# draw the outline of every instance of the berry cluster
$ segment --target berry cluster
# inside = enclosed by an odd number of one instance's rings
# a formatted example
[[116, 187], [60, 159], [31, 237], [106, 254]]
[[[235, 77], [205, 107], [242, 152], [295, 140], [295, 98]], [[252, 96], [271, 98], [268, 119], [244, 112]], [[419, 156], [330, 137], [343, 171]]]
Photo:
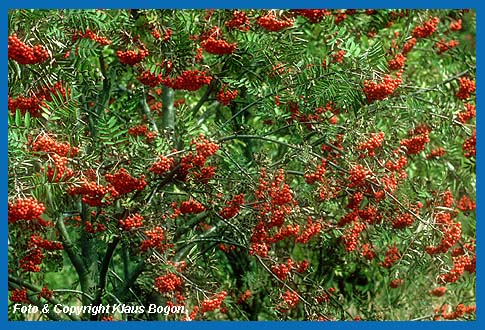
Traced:
[[347, 17], [347, 13], [345, 12], [337, 12], [333, 14], [335, 15], [334, 20], [335, 24], [338, 24], [345, 20]]
[[72, 38], [72, 42], [74, 42], [78, 40], [78, 39], [85, 38], [90, 39], [100, 44], [101, 45], [107, 45], [111, 44], [111, 40], [107, 39], [106, 37], [102, 37], [98, 36], [92, 31], [88, 28], [87, 28], [85, 34], [81, 31], [79, 31], [75, 32]]
[[442, 195], [442, 204], [444, 207], [451, 208], [454, 202], [453, 194], [452, 194], [451, 190], [447, 189]]
[[25, 288], [19, 289], [13, 289], [11, 292], [9, 300], [12, 302], [20, 303], [31, 304], [30, 300], [27, 297], [27, 288], [23, 287]]
[[156, 226], [156, 227], [150, 230], [145, 231], [145, 235], [149, 238], [141, 242], [140, 249], [141, 251], [145, 252], [149, 249], [156, 249], [160, 251], [164, 251], [164, 246], [162, 245], [163, 237], [163, 228]]
[[311, 238], [319, 233], [322, 228], [322, 226], [321, 222], [313, 222], [310, 216], [307, 219], [307, 223], [305, 229], [295, 238], [295, 242], [304, 244], [308, 242]]
[[413, 136], [412, 137], [408, 139], [404, 139], [400, 141], [400, 145], [405, 148], [404, 149], [407, 155], [409, 155], [418, 154], [424, 150], [425, 144], [429, 142], [430, 141], [429, 137], [429, 133], [424, 132], [424, 133]]
[[449, 27], [451, 31], [458, 31], [462, 29], [462, 19], [457, 19], [459, 20], [455, 20], [450, 23]]
[[220, 308], [221, 305], [227, 294], [226, 291], [221, 291], [220, 293], [216, 295], [211, 299], [204, 300], [202, 303], [201, 312], [204, 313], [216, 310], [216, 309]]
[[86, 232], [91, 234], [95, 234], [99, 232], [103, 232], [106, 230], [106, 226], [103, 224], [99, 223], [94, 225], [92, 222], [88, 221], [86, 221], [85, 224], [85, 230]]
[[404, 280], [400, 279], [395, 279], [390, 282], [390, 287], [393, 288], [397, 288], [403, 284], [404, 282]]
[[402, 53], [398, 53], [397, 55], [388, 62], [388, 66], [389, 70], [398, 70], [403, 69], [405, 64], [406, 58]]
[[72, 157], [76, 156], [79, 150], [77, 147], [73, 147], [68, 143], [63, 143], [55, 141], [49, 134], [41, 134], [36, 138], [32, 144], [32, 151], [36, 152], [39, 151], [45, 152], [51, 154], [56, 154], [60, 156], [67, 157], [67, 156]]
[[41, 45], [37, 45], [33, 47], [28, 46], [19, 39], [16, 34], [14, 34], [8, 37], [8, 58], [16, 61], [20, 64], [36, 64], [41, 63], [45, 61], [49, 58], [49, 54], [47, 50]]
[[452, 312], [448, 313], [447, 311], [449, 307], [446, 303], [440, 308], [434, 309], [437, 314], [439, 311], [441, 315], [436, 315], [434, 319], [438, 321], [441, 317], [442, 318], [446, 320], [452, 320], [463, 317], [466, 314], [472, 314], [476, 313], [476, 306], [464, 306], [466, 305], [459, 303]]
[[171, 37], [173, 32], [172, 29], [169, 28], [164, 31], [164, 34], [162, 38], [162, 42], [164, 42], [168, 41]]
[[241, 304], [246, 301], [250, 298], [252, 294], [251, 290], [248, 289], [239, 296], [236, 302], [236, 304]]
[[362, 245], [361, 254], [362, 256], [368, 260], [371, 260], [375, 258], [376, 254], [376, 253], [369, 243], [367, 243]]
[[147, 142], [151, 142], [153, 139], [157, 134], [158, 133], [149, 131], [147, 126], [145, 125], [139, 125], [129, 128], [128, 133], [129, 134], [133, 136], [145, 136], [147, 140]]
[[349, 181], [347, 185], [349, 188], [363, 186], [365, 182], [366, 179], [370, 176], [372, 172], [369, 170], [364, 168], [364, 166], [358, 164], [354, 166], [349, 170], [350, 177], [349, 175], [348, 181]]
[[416, 45], [417, 39], [415, 38], [411, 38], [404, 44], [402, 50], [402, 54], [405, 55]]
[[382, 266], [386, 268], [390, 268], [394, 263], [400, 259], [400, 253], [396, 246], [396, 244], [393, 245], [395, 246], [388, 246], [388, 250], [386, 251], [384, 260], [381, 264]]
[[465, 270], [469, 271], [474, 269], [470, 269], [472, 264], [472, 263], [471, 259], [467, 256], [461, 255], [463, 256], [452, 257], [453, 263], [453, 268], [447, 273], [440, 276], [440, 279], [445, 283], [453, 283], [455, 282], [461, 277]]
[[84, 179], [80, 181], [80, 186], [73, 186], [67, 189], [67, 193], [70, 195], [82, 195], [82, 202], [83, 202], [91, 206], [103, 206], [111, 204], [112, 201], [118, 197], [119, 193], [111, 185], [105, 186], [99, 185], [94, 181], [87, 181]]
[[201, 48], [197, 48], [196, 50], [196, 54], [194, 58], [195, 63], [200, 63], [203, 59], [203, 49]]
[[281, 30], [287, 27], [289, 27], [293, 26], [294, 22], [293, 18], [280, 19], [275, 16], [273, 12], [270, 11], [265, 15], [258, 18], [257, 23], [258, 25], [268, 31], [271, 31], [276, 32]]
[[437, 49], [437, 53], [440, 54], [449, 50], [459, 45], [459, 42], [456, 40], [451, 40], [447, 42], [446, 43], [444, 39], [442, 39], [434, 44]]
[[173, 168], [174, 164], [174, 159], [163, 156], [159, 156], [158, 160], [152, 164], [152, 166], [147, 170], [149, 171], [155, 173], [153, 174], [161, 175], [165, 174], [165, 173]]
[[474, 130], [471, 137], [465, 140], [463, 144], [462, 143], [462, 148], [465, 153], [464, 152], [464, 156], [468, 158], [471, 157], [476, 156], [476, 130]]
[[392, 224], [393, 228], [400, 229], [412, 226], [414, 222], [414, 217], [412, 214], [408, 213], [403, 213], [398, 215], [392, 219]]
[[363, 201], [364, 195], [362, 192], [358, 191], [356, 192], [355, 192], [351, 199], [350, 197], [348, 203], [346, 206], [346, 208], [354, 210], [357, 210], [361, 202]]
[[370, 137], [367, 141], [362, 143], [358, 145], [356, 150], [366, 150], [369, 157], [374, 157], [375, 155], [375, 149], [379, 148], [382, 144], [385, 135], [383, 131], [378, 133], [371, 133]]
[[364, 92], [366, 96], [368, 104], [376, 100], [382, 100], [394, 93], [394, 92], [401, 83], [402, 81], [402, 70], [397, 72], [396, 73], [396, 78], [394, 79], [389, 75], [385, 75], [383, 81], [379, 83], [373, 81], [369, 81], [365, 80], [364, 83]]
[[164, 84], [174, 89], [191, 91], [195, 91], [199, 89], [205, 85], [209, 85], [212, 79], [210, 76], [206, 76], [206, 72], [195, 69], [196, 70], [187, 70], [182, 72], [181, 75], [173, 79], [165, 81]]
[[134, 228], [138, 228], [142, 226], [143, 216], [142, 216], [137, 213], [130, 215], [125, 219], [123, 219], [119, 221], [119, 225], [123, 231], [129, 231]]
[[242, 11], [233, 11], [233, 16], [230, 20], [225, 22], [225, 26], [230, 29], [236, 28], [241, 31], [243, 32], [247, 32], [250, 28], [250, 22], [248, 17], [246, 13]]
[[440, 297], [444, 295], [445, 294], [447, 290], [446, 287], [442, 286], [441, 287], [437, 287], [429, 291], [429, 294], [436, 297]]
[[232, 90], [234, 91], [228, 90], [226, 91], [227, 86], [223, 86], [220, 91], [216, 96], [216, 100], [223, 105], [226, 106], [233, 100], [237, 97], [238, 93], [238, 91], [236, 90]]
[[437, 24], [439, 23], [439, 19], [438, 17], [434, 17], [427, 21], [426, 21], [421, 25], [414, 28], [411, 33], [413, 37], [418, 38], [425, 38], [429, 36], [435, 32]]
[[464, 196], [463, 195], [459, 201], [458, 200], [457, 207], [458, 209], [464, 212], [468, 211], [472, 211], [476, 209], [476, 203], [470, 199], [465, 195]]
[[52, 95], [58, 95], [64, 98], [66, 97], [66, 90], [61, 80], [52, 86], [48, 88], [47, 87], [41, 88], [35, 91], [31, 91], [30, 93], [32, 96], [28, 97], [19, 95], [16, 99], [8, 95], [8, 108], [11, 113], [15, 113], [18, 108], [22, 114], [29, 112], [32, 117], [41, 117], [41, 107], [48, 107], [45, 101], [52, 102]]
[[183, 201], [180, 205], [179, 209], [182, 214], [195, 214], [203, 212], [206, 209], [204, 205], [197, 201], [192, 199], [187, 200], [189, 201]]
[[137, 77], [138, 80], [144, 85], [152, 88], [157, 86], [164, 82], [164, 78], [162, 74], [159, 74], [151, 73], [150, 70], [145, 70], [140, 73]]
[[317, 23], [321, 21], [322, 21], [325, 16], [330, 16], [331, 12], [327, 10], [323, 9], [296, 9], [291, 11], [297, 15], [302, 16], [303, 16], [313, 23]]
[[[272, 273], [282, 281], [284, 281], [289, 273], [291, 268], [289, 265], [283, 264], [277, 264], [279, 265], [275, 265], [271, 266], [271, 269]], [[291, 260], [290, 258], [289, 261]]]
[[14, 223], [20, 220], [24, 220], [28, 221], [35, 220], [40, 220], [40, 216], [42, 215], [45, 210], [45, 206], [40, 202], [33, 198], [24, 198], [20, 199], [16, 199], [15, 203], [8, 201], [8, 223]]
[[151, 34], [156, 40], [160, 39], [161, 35], [159, 31], [155, 29], [154, 28], [151, 32]]
[[215, 175], [216, 171], [216, 167], [212, 166], [204, 166], [206, 167], [199, 168], [195, 168], [192, 172], [192, 174], [195, 180], [203, 184], [207, 184]]
[[41, 265], [43, 260], [45, 256], [42, 253], [41, 249], [37, 247], [28, 250], [26, 255], [21, 259], [19, 261], [19, 268], [20, 268], [25, 272], [40, 272], [41, 270], [42, 269], [38, 266]]
[[120, 168], [115, 174], [106, 174], [105, 177], [107, 182], [111, 183], [116, 191], [120, 194], [126, 194], [136, 190], [140, 191], [144, 189], [147, 184], [145, 181], [145, 175], [141, 175], [139, 179], [132, 177], [124, 168]]
[[463, 100], [466, 99], [470, 98], [471, 94], [471, 93], [475, 92], [476, 88], [475, 82], [472, 80], [468, 78], [464, 77], [458, 79], [459, 81], [459, 90], [456, 95], [458, 98]]
[[201, 134], [200, 134], [197, 140], [192, 140], [190, 145], [195, 145], [196, 149], [196, 155], [192, 161], [193, 165], [196, 166], [201, 167], [205, 165], [207, 158], [215, 154], [219, 149], [219, 145], [208, 140]]
[[431, 150], [430, 154], [429, 154], [425, 157], [428, 159], [434, 159], [438, 158], [442, 156], [446, 153], [446, 150], [443, 148], [442, 147], [438, 147], [438, 148]]
[[229, 219], [237, 215], [240, 210], [242, 204], [244, 204], [244, 195], [242, 192], [241, 194], [235, 195], [231, 200], [227, 202], [227, 206], [220, 211], [219, 214], [222, 218], [227, 219]]
[[299, 301], [299, 297], [298, 296], [295, 292], [287, 290], [282, 296], [283, 301], [287, 304], [288, 308], [289, 309], [290, 309], [296, 306]]
[[229, 43], [225, 40], [219, 38], [217, 39], [212, 36], [202, 41], [200, 45], [207, 53], [218, 55], [231, 54], [235, 51], [237, 44], [235, 43]]
[[179, 291], [183, 283], [182, 278], [172, 273], [168, 273], [168, 274], [160, 276], [155, 279], [155, 281], [154, 285], [158, 292], [163, 293], [177, 291]]
[[48, 289], [47, 285], [46, 287], [45, 285], [41, 290], [37, 296], [37, 299], [43, 298], [47, 299], [51, 299], [53, 295], [53, 291]]
[[439, 227], [442, 233], [442, 237], [440, 243], [436, 246], [427, 246], [425, 250], [430, 255], [442, 253], [446, 253], [449, 249], [459, 241], [461, 237], [461, 222], [453, 222], [449, 213], [438, 213], [435, 217], [436, 223]]
[[349, 252], [353, 251], [356, 249], [359, 237], [361, 233], [365, 230], [366, 226], [366, 224], [362, 222], [358, 221], [354, 221], [351, 226], [348, 227], [345, 231], [341, 238], [343, 244], [346, 251]]
[[136, 52], [132, 50], [120, 51], [120, 50], [116, 52], [116, 54], [120, 60], [121, 64], [127, 64], [131, 66], [135, 66], [134, 65], [139, 63], [149, 54], [148, 50], [144, 49], [138, 49], [138, 51]]
[[326, 167], [326, 160], [322, 158], [321, 164], [317, 165], [317, 167], [314, 173], [308, 173], [303, 176], [308, 184], [312, 184], [316, 182], [317, 181], [324, 182], [324, 180], [323, 176], [326, 172], [325, 165]]
[[477, 117], [476, 116], [476, 110], [475, 105], [469, 103], [465, 103], [465, 108], [467, 109], [463, 111], [459, 113], [458, 113], [457, 117], [458, 119], [461, 123], [465, 123], [473, 118]]

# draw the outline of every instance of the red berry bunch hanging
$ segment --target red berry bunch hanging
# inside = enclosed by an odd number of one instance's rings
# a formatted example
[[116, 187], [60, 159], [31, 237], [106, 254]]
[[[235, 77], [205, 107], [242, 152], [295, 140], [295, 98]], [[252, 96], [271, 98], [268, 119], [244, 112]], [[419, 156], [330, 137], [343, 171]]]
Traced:
[[457, 208], [462, 211], [466, 212], [467, 211], [472, 211], [476, 209], [476, 203], [470, 199], [465, 195], [461, 197], [457, 204]]
[[453, 267], [450, 271], [445, 274], [441, 275], [440, 278], [444, 283], [453, 283], [457, 281], [462, 275], [466, 269], [467, 267], [471, 265], [471, 261], [469, 257], [464, 255], [455, 257], [452, 258], [453, 262]]
[[14, 289], [12, 290], [10, 296], [9, 300], [12, 302], [20, 303], [31, 304], [30, 300], [27, 297], [27, 288], [23, 287], [24, 288]]
[[195, 91], [199, 89], [205, 85], [209, 85], [212, 79], [210, 76], [206, 76], [207, 72], [194, 69], [196, 70], [189, 70], [183, 71], [180, 75], [175, 78], [163, 83], [169, 87], [180, 90]]
[[183, 283], [182, 278], [173, 273], [168, 273], [168, 274], [160, 276], [155, 279], [155, 281], [154, 285], [158, 292], [163, 293], [177, 291], [179, 291]]
[[270, 11], [265, 15], [258, 18], [257, 23], [258, 25], [268, 31], [272, 31], [276, 32], [281, 30], [287, 27], [289, 27], [293, 26], [294, 22], [293, 18], [280, 19], [276, 17], [272, 11]]
[[392, 224], [393, 228], [400, 229], [412, 226], [414, 222], [414, 216], [411, 214], [406, 212], [400, 214], [396, 216], [392, 219]]
[[374, 157], [375, 153], [375, 149], [381, 147], [385, 136], [384, 132], [380, 132], [378, 133], [371, 133], [371, 134], [370, 138], [366, 141], [358, 145], [356, 150], [366, 150], [369, 157]]
[[125, 219], [119, 220], [119, 225], [123, 231], [129, 231], [134, 228], [138, 228], [142, 226], [143, 224], [143, 216], [142, 216], [137, 213], [130, 215]]
[[241, 304], [249, 299], [252, 295], [252, 294], [251, 290], [248, 289], [239, 296], [236, 302], [236, 304]]
[[124, 168], [120, 168], [115, 174], [109, 174], [109, 173], [105, 175], [106, 181], [112, 184], [116, 191], [120, 194], [126, 194], [136, 190], [140, 191], [144, 189], [147, 184], [145, 180], [145, 175], [141, 175], [139, 179], [132, 177]]
[[321, 164], [317, 165], [317, 167], [314, 173], [308, 173], [303, 176], [308, 184], [312, 184], [316, 182], [317, 181], [324, 182], [324, 178], [323, 176], [326, 172], [326, 167], [325, 169], [326, 164], [326, 160], [322, 158]]
[[162, 42], [166, 42], [167, 41], [171, 38], [173, 30], [169, 28], [167, 29], [165, 29], [164, 34], [162, 38]]
[[411, 38], [405, 43], [402, 49], [402, 54], [405, 55], [416, 45], [417, 39], [415, 38]]
[[79, 39], [84, 38], [90, 39], [100, 44], [101, 45], [107, 45], [111, 44], [111, 40], [110, 40], [105, 37], [101, 37], [96, 34], [88, 28], [87, 27], [86, 32], [79, 31], [75, 32], [72, 38], [73, 43]]
[[140, 251], [145, 252], [149, 249], [156, 249], [160, 251], [163, 251], [165, 246], [161, 245], [164, 238], [164, 232], [163, 228], [157, 226], [151, 230], [145, 231], [145, 235], [147, 236], [147, 239], [143, 240], [140, 246]]
[[226, 106], [233, 100], [237, 97], [238, 93], [238, 91], [236, 90], [225, 90], [227, 89], [227, 85], [224, 85], [216, 96], [216, 100], [223, 105]]
[[475, 105], [468, 103], [463, 104], [465, 105], [466, 110], [462, 111], [463, 112], [458, 113], [457, 117], [458, 119], [461, 123], [465, 123], [473, 118], [477, 117], [476, 116], [476, 110]]
[[155, 137], [157, 136], [157, 132], [155, 132], [149, 131], [147, 126], [145, 125], [139, 125], [132, 127], [128, 130], [128, 134], [132, 135], [133, 136], [145, 136], [148, 143], [152, 142]]
[[193, 214], [200, 213], [204, 211], [205, 211], [205, 206], [196, 200], [190, 199], [187, 201], [183, 201], [180, 205], [179, 209], [182, 214]]
[[472, 134], [472, 136], [465, 140], [463, 144], [462, 143], [462, 148], [465, 153], [464, 152], [464, 156], [468, 158], [476, 156], [476, 130], [474, 130]]
[[364, 83], [364, 92], [366, 96], [368, 104], [378, 100], [382, 100], [394, 93], [394, 92], [401, 83], [402, 81], [402, 70], [399, 71], [395, 73], [396, 78], [393, 79], [389, 74], [384, 76], [384, 79], [379, 84], [373, 81], [369, 81], [365, 80]]
[[207, 53], [218, 55], [231, 54], [235, 51], [237, 44], [235, 43], [229, 43], [225, 40], [219, 37], [220, 38], [216, 38], [212, 36], [202, 41], [200, 45]]
[[285, 302], [288, 307], [287, 309], [290, 309], [295, 307], [299, 301], [299, 297], [298, 296], [295, 292], [287, 290], [282, 296], [282, 300]]
[[442, 147], [438, 147], [438, 148], [431, 150], [430, 154], [429, 154], [425, 157], [428, 159], [434, 159], [438, 158], [442, 156], [446, 153], [446, 150], [443, 148]]
[[429, 142], [430, 141], [428, 133], [422, 133], [424, 134], [415, 135], [408, 139], [404, 139], [400, 141], [400, 145], [405, 148], [404, 149], [407, 155], [409, 155], [418, 154], [424, 150], [425, 144]]
[[296, 9], [291, 11], [297, 15], [302, 16], [303, 16], [313, 23], [317, 23], [323, 20], [324, 17], [332, 15], [331, 14], [331, 12], [327, 10], [323, 9]]
[[365, 167], [359, 164], [358, 164], [354, 166], [349, 170], [350, 177], [349, 175], [347, 187], [348, 186], [349, 188], [362, 186], [365, 184], [365, 180], [370, 176], [372, 172], [370, 170], [363, 168]]
[[395, 279], [390, 282], [390, 287], [393, 288], [397, 288], [403, 284], [404, 282], [404, 280], [400, 279]]
[[8, 223], [14, 223], [20, 220], [30, 221], [39, 219], [45, 210], [45, 207], [42, 203], [31, 197], [29, 198], [24, 198], [18, 199], [14, 202], [8, 202]]
[[471, 94], [471, 93], [475, 92], [476, 88], [475, 82], [472, 80], [466, 77], [458, 78], [459, 82], [459, 90], [456, 95], [458, 98], [463, 100], [466, 99], [470, 98]]
[[136, 52], [132, 50], [120, 51], [120, 50], [116, 52], [116, 54], [120, 60], [121, 64], [126, 64], [132, 66], [141, 62], [145, 57], [149, 55], [149, 54], [148, 50], [144, 49], [138, 49], [138, 51]]
[[241, 194], [235, 195], [231, 200], [227, 202], [227, 206], [220, 211], [219, 214], [222, 218], [227, 219], [229, 219], [235, 216], [239, 213], [241, 207], [244, 203], [244, 195], [242, 192]]
[[398, 53], [398, 54], [388, 62], [388, 66], [389, 70], [398, 70], [403, 69], [405, 64], [406, 58], [402, 53]]
[[39, 247], [35, 247], [27, 250], [27, 254], [22, 258], [19, 261], [19, 268], [20, 268], [25, 272], [40, 272], [41, 268], [38, 266], [42, 264], [42, 262], [45, 257], [40, 248]]
[[140, 73], [137, 77], [138, 80], [144, 85], [152, 88], [157, 86], [161, 84], [164, 80], [163, 74], [159, 74], [151, 73], [150, 70], [145, 70]]
[[30, 97], [20, 95], [15, 98], [8, 96], [8, 108], [14, 115], [18, 108], [22, 114], [29, 112], [32, 117], [40, 117], [42, 112], [41, 107], [49, 107], [44, 101], [52, 101], [52, 95], [56, 95], [61, 96], [64, 98], [66, 97], [66, 89], [61, 80], [52, 86], [48, 88], [40, 88], [34, 91], [29, 91]]
[[375, 258], [376, 254], [376, 253], [369, 243], [365, 243], [367, 244], [363, 244], [361, 248], [361, 255], [368, 260], [371, 260]]
[[[476, 313], [476, 306], [466, 306], [463, 304], [458, 304], [452, 312], [446, 312], [448, 309], [448, 305], [446, 304], [441, 307], [441, 317], [446, 320], [452, 320], [463, 317], [466, 314], [472, 314]], [[436, 315], [438, 316], [435, 316], [435, 320], [439, 320], [440, 316]], [[437, 312], [440, 310], [439, 308], [434, 311]]]
[[160, 32], [156, 29], [154, 29], [151, 31], [151, 35], [157, 40], [159, 40], [161, 36]]
[[87, 181], [83, 179], [80, 183], [80, 186], [73, 186], [67, 189], [67, 193], [70, 195], [82, 195], [82, 202], [83, 202], [91, 206], [103, 206], [111, 204], [112, 201], [118, 197], [119, 193], [111, 185], [105, 186], [99, 185], [94, 181]]
[[225, 26], [230, 29], [236, 28], [241, 31], [243, 32], [247, 32], [250, 28], [250, 22], [248, 17], [246, 13], [242, 11], [234, 11], [233, 14], [232, 18], [230, 20], [225, 22]]
[[451, 31], [458, 31], [462, 29], [462, 19], [457, 19], [459, 20], [454, 20], [451, 22], [450, 23], [449, 27]]
[[440, 297], [444, 295], [445, 294], [447, 290], [446, 287], [442, 286], [441, 287], [437, 287], [429, 291], [429, 294], [436, 297]]
[[386, 252], [384, 260], [381, 264], [382, 266], [386, 268], [390, 268], [394, 263], [400, 259], [400, 253], [396, 246], [396, 244], [393, 245], [395, 246], [388, 246], [388, 250]]
[[54, 167], [49, 165], [47, 171], [47, 177], [50, 182], [59, 182], [62, 180], [64, 181], [69, 179], [74, 176], [74, 171], [66, 166], [68, 162], [68, 158], [60, 156], [57, 154], [53, 154], [51, 157], [54, 163]]
[[173, 158], [169, 158], [164, 156], [159, 156], [158, 160], [152, 164], [152, 166], [147, 170], [149, 171], [155, 173], [153, 174], [161, 175], [165, 174], [168, 171], [172, 169], [174, 165], [174, 161]]
[[216, 309], [220, 308], [221, 305], [227, 294], [226, 291], [221, 291], [221, 292], [213, 297], [213, 298], [205, 300], [202, 303], [201, 312], [204, 313], [216, 310]]
[[28, 46], [19, 39], [16, 34], [14, 34], [8, 37], [8, 58], [16, 61], [20, 64], [36, 64], [41, 63], [45, 61], [49, 58], [49, 54], [45, 48], [41, 45], [37, 45], [33, 47]]
[[351, 226], [347, 228], [341, 238], [343, 244], [346, 251], [349, 252], [353, 251], [356, 249], [359, 237], [361, 233], [365, 230], [366, 226], [367, 225], [363, 222], [357, 220], [352, 222]]
[[462, 231], [460, 222], [453, 222], [449, 216], [449, 214], [436, 214], [436, 221], [442, 233], [442, 237], [440, 243], [436, 246], [427, 246], [425, 250], [428, 254], [432, 255], [442, 253], [446, 253], [454, 245], [460, 240]]
[[284, 264], [277, 264], [279, 265], [275, 265], [271, 266], [271, 269], [272, 273], [282, 281], [284, 281], [289, 273], [290, 272], [290, 268], [288, 265]]
[[334, 14], [334, 20], [335, 24], [338, 24], [345, 20], [347, 17], [347, 13], [345, 12], [337, 12], [335, 13]]
[[76, 156], [79, 150], [77, 147], [72, 147], [68, 142], [64, 143], [58, 142], [52, 138], [49, 134], [41, 134], [36, 138], [32, 144], [32, 151], [36, 152], [39, 151], [56, 154], [60, 156], [67, 157], [72, 157]]
[[429, 36], [435, 32], [437, 24], [439, 23], [439, 19], [438, 17], [434, 17], [427, 21], [426, 21], [421, 25], [414, 28], [411, 33], [413, 37], [418, 38], [424, 38]]
[[54, 292], [51, 290], [49, 290], [47, 286], [44, 286], [41, 290], [37, 296], [37, 299], [44, 298], [48, 300], [52, 298]]
[[446, 40], [442, 39], [434, 44], [437, 49], [437, 53], [440, 54], [449, 50], [459, 45], [459, 42], [456, 40], [451, 40], [446, 42], [444, 41]]
[[298, 243], [306, 244], [309, 240], [320, 232], [322, 228], [322, 226], [321, 222], [317, 221], [318, 222], [313, 222], [311, 217], [309, 217], [308, 216], [306, 225], [304, 231], [295, 238], [295, 242]]
[[59, 242], [49, 241], [51, 240], [44, 239], [37, 235], [31, 235], [29, 243], [29, 247], [36, 247], [41, 248], [45, 250], [51, 251], [58, 250], [63, 250], [63, 244]]
[[207, 158], [215, 154], [219, 149], [219, 145], [208, 140], [201, 134], [200, 134], [197, 140], [192, 140], [190, 145], [195, 145], [197, 154], [193, 160], [193, 165], [201, 167], [205, 165]]

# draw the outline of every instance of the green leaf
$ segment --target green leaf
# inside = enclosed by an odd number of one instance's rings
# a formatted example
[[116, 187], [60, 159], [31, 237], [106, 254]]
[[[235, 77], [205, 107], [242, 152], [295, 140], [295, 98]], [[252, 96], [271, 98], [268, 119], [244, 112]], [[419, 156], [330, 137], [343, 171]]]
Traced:
[[28, 112], [26, 112], [24, 119], [24, 124], [26, 129], [29, 129], [30, 128], [31, 120], [30, 113]]
[[19, 109], [18, 108], [16, 112], [15, 123], [17, 127], [20, 127], [21, 125], [21, 113]]

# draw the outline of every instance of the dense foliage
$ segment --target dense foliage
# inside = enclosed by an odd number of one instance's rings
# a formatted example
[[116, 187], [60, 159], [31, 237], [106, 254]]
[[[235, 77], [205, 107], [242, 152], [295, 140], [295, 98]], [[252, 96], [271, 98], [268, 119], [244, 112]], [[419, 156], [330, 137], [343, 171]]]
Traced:
[[[9, 274], [9, 319], [66, 320], [438, 320], [475, 318], [475, 11], [464, 10], [13, 10], [9, 12], [8, 64]], [[71, 313], [61, 306], [105, 306], [118, 304], [127, 308], [97, 312]], [[184, 313], [151, 312], [150, 306], [183, 306]], [[20, 313], [17, 304], [50, 308], [45, 312]]]

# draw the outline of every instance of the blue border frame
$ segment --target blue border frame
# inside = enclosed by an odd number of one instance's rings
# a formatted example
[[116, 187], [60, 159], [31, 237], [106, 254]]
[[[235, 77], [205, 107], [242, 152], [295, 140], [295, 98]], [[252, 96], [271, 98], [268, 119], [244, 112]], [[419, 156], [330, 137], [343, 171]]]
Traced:
[[[447, 8], [472, 8], [477, 10], [477, 87], [482, 86], [482, 68], [478, 59], [481, 52], [482, 43], [480, 39], [482, 29], [480, 0], [465, 0], [459, 1], [441, 0], [415, 1], [417, 0], [395, 1], [391, 4], [387, 1], [365, 1], [352, 0], [330, 1], [303, 0], [295, 1], [280, 0], [260, 1], [256, 0], [236, 1], [213, 1], [178, 0], [174, 2], [168, 2], [149, 0], [140, 0], [136, 1], [120, 0], [99, 1], [85, 0], [78, 2], [70, 2], [55, 0], [34, 1], [30, 0], [19, 0], [15, 1], [0, 1], [2, 20], [0, 27], [0, 32], [4, 39], [0, 52], [3, 60], [2, 71], [2, 86], [4, 91], [0, 96], [2, 104], [6, 105], [8, 92], [7, 87], [8, 81], [6, 36], [8, 36], [8, 8], [156, 8], [188, 9], [193, 8], [356, 8], [424, 8], [428, 9]], [[481, 319], [481, 282], [477, 280], [477, 321], [468, 322], [409, 322], [399, 321], [377, 322], [373, 321], [351, 322], [236, 322], [150, 322], [148, 326], [156, 328], [169, 326], [174, 329], [196, 328], [201, 329], [224, 329], [228, 327], [237, 329], [256, 328], [277, 328], [281, 329], [326, 327], [335, 328], [363, 328], [376, 329], [399, 328], [424, 328], [455, 329], [460, 326], [466, 329], [475, 329], [484, 328], [485, 324]], [[0, 283], [1, 291], [4, 296], [0, 305], [1, 325], [11, 329], [19, 329], [32, 326], [41, 329], [64, 326], [63, 322], [8, 322], [7, 277], [7, 207], [8, 193], [6, 189], [0, 191], [0, 199], [4, 201], [1, 205], [0, 210], [4, 220], [1, 228], [4, 248], [0, 258], [4, 266]], [[0, 176], [1, 184], [5, 189], [8, 185], [7, 130], [7, 120], [0, 122], [3, 135], [0, 141], [0, 171], [5, 174]], [[481, 152], [477, 152], [477, 193], [476, 197], [477, 205], [477, 219], [481, 218], [482, 210], [481, 206], [482, 196], [481, 181], [480, 176], [482, 164]], [[135, 328], [146, 327], [146, 323], [134, 322], [93, 322], [88, 325], [95, 328], [100, 327], [131, 327]], [[480, 243], [481, 231], [480, 221], [477, 221], [477, 253], [481, 256], [483, 250]], [[481, 149], [482, 133], [478, 130], [477, 148]], [[79, 328], [84, 325], [79, 322], [69, 322], [69, 327]], [[479, 278], [482, 270], [480, 257], [477, 266], [477, 274]], [[478, 106], [477, 127], [481, 124], [480, 106]], [[477, 106], [481, 104], [478, 100], [481, 99], [477, 90]]]

